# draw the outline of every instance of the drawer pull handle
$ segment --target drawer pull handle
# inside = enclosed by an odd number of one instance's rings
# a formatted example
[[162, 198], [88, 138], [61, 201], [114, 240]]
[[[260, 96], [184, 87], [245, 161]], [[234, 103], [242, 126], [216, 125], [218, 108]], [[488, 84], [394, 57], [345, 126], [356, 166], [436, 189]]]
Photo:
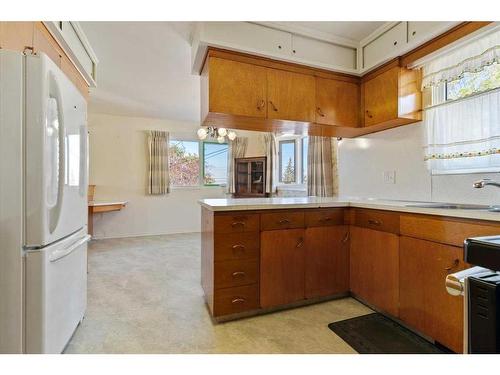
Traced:
[[318, 114], [320, 115], [318, 116], [325, 117], [325, 115], [319, 106], [318, 108], [317, 106], [317, 110], [316, 108]]
[[301, 248], [303, 246], [304, 240], [302, 237], [299, 239], [299, 241], [296, 246], [296, 248]]
[[235, 227], [240, 225], [243, 226], [245, 225], [245, 222], [241, 221], [237, 221], [232, 223], [232, 227]]
[[264, 100], [260, 100], [257, 105], [257, 109], [260, 110], [262, 110], [263, 109], [265, 105], [265, 101]]
[[233, 304], [243, 303], [247, 301], [246, 300], [245, 298], [236, 297], [238, 298], [234, 298], [231, 302]]
[[373, 118], [373, 116], [369, 110], [366, 110], [366, 114], [368, 118]]
[[281, 219], [280, 221], [279, 219], [279, 224], [281, 224], [281, 225], [290, 223], [290, 220], [288, 219]]
[[349, 232], [347, 232], [342, 241], [342, 243], [346, 243], [349, 239]]
[[450, 271], [457, 267], [459, 264], [459, 259], [456, 259], [452, 262], [454, 263], [450, 266], [445, 268], [445, 271]]
[[237, 272], [233, 272], [232, 275], [233, 278], [242, 277], [246, 276], [246, 273], [242, 271], [235, 271]]
[[269, 101], [269, 102], [272, 107], [273, 111], [278, 112], [278, 109], [272, 101]]
[[379, 226], [382, 224], [381, 222], [377, 220], [369, 219], [368, 222], [369, 224]]
[[238, 250], [244, 251], [245, 250], [245, 246], [240, 244], [237, 244], [232, 246], [233, 251]]

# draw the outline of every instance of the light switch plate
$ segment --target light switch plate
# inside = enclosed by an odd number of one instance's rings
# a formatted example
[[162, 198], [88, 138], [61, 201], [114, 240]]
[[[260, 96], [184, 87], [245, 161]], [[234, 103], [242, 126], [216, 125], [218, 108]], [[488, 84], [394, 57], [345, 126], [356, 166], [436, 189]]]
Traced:
[[383, 177], [384, 183], [389, 184], [395, 184], [396, 182], [396, 171], [392, 170], [394, 171], [384, 171], [383, 173]]

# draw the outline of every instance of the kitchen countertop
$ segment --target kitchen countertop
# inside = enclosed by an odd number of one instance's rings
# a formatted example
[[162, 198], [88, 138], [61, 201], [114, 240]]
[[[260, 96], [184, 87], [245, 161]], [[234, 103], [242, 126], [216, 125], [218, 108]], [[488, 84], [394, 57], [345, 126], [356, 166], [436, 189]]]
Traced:
[[483, 220], [496, 221], [500, 221], [500, 212], [490, 212], [485, 210], [473, 209], [456, 209], [440, 208], [418, 207], [408, 207], [407, 205], [412, 205], [420, 203], [431, 203], [427, 202], [370, 199], [348, 198], [317, 197], [286, 197], [282, 198], [240, 198], [218, 199], [203, 199], [199, 200], [199, 205], [212, 211], [236, 211], [255, 210], [278, 209], [309, 208], [348, 207], [352, 207], [373, 209], [442, 216]]

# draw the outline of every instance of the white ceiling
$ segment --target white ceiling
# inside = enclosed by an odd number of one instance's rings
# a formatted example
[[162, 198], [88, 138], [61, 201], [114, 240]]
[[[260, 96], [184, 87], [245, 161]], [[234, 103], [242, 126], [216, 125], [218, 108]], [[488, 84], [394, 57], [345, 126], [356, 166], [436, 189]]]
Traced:
[[182, 121], [200, 121], [200, 88], [199, 77], [191, 74], [191, 51], [189, 41], [191, 25], [185, 22], [79, 22], [85, 33], [99, 60], [96, 77], [98, 87], [91, 89], [89, 111], [119, 115], [160, 118], [165, 118]]
[[[200, 122], [200, 86], [199, 77], [191, 74], [191, 51], [189, 40], [192, 24], [188, 22], [80, 22], [82, 27], [99, 59], [97, 70], [97, 88], [91, 89], [89, 111], [103, 113], [130, 116], [162, 118], [174, 120]], [[348, 39], [357, 43], [385, 23], [383, 22], [347, 22], [334, 21], [330, 22], [272, 22], [277, 24], [307, 33], [327, 37]]]

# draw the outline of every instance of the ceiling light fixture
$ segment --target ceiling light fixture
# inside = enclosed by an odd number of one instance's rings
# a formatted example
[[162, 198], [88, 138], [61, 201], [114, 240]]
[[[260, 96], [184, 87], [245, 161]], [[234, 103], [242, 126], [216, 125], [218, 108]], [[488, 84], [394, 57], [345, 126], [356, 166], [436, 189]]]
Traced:
[[226, 138], [232, 141], [236, 138], [236, 134], [233, 130], [228, 130], [225, 128], [219, 128], [212, 126], [204, 127], [198, 129], [197, 133], [199, 140], [204, 140], [207, 138], [216, 139], [218, 143], [222, 143], [226, 142]]

